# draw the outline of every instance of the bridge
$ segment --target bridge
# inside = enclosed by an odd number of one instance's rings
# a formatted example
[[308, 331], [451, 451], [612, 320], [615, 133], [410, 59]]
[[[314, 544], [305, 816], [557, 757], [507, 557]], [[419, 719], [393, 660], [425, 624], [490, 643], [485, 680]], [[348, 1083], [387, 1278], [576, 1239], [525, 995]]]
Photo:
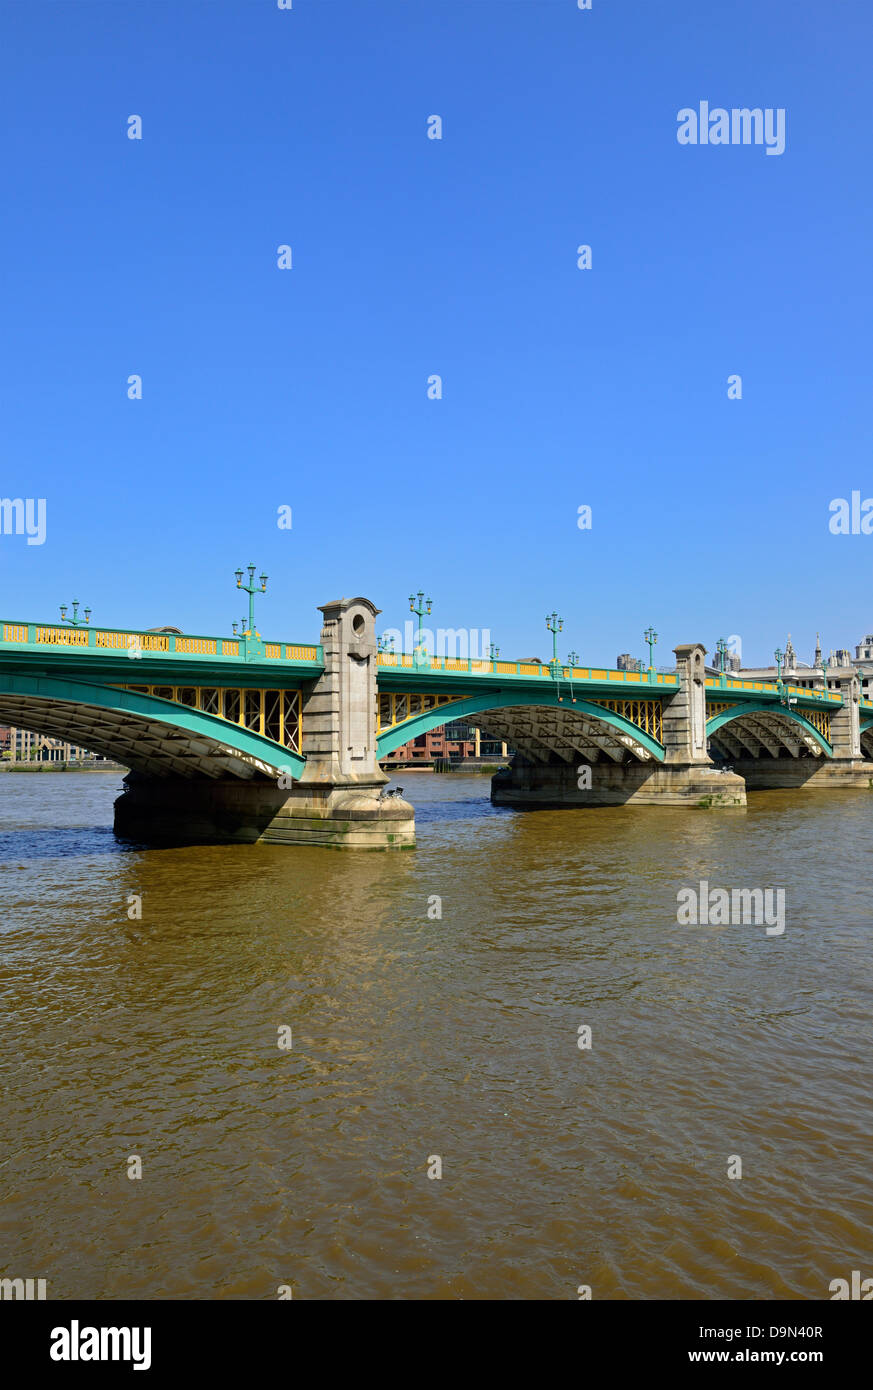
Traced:
[[378, 651], [375, 629], [379, 609], [363, 597], [325, 604], [319, 644], [263, 640], [253, 627], [235, 638], [12, 621], [0, 622], [0, 721], [83, 744], [131, 769], [115, 809], [116, 831], [142, 840], [217, 839], [378, 848], [406, 847], [414, 843], [414, 809], [384, 791], [389, 779], [379, 763], [401, 744], [450, 720], [470, 721], [518, 750], [511, 767], [494, 776], [491, 795], [495, 803], [520, 807], [658, 803], [721, 807], [744, 806], [747, 787], [870, 786], [873, 767], [873, 702], [862, 701], [856, 677], [833, 690], [708, 675], [702, 643], [677, 646], [675, 672], [629, 671], [551, 663], [430, 657], [422, 651], [397, 655]]

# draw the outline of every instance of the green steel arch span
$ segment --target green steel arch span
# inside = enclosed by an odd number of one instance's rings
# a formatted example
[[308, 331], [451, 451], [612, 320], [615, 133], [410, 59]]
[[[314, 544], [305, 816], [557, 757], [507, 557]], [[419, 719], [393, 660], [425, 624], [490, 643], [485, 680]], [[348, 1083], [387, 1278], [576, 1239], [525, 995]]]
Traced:
[[502, 688], [475, 695], [462, 695], [412, 715], [381, 730], [377, 738], [377, 758], [381, 759], [414, 738], [454, 720], [467, 720], [470, 716], [521, 708], [560, 711], [571, 743], [574, 720], [580, 727], [584, 721], [594, 722], [602, 732], [610, 734], [610, 741], [616, 750], [630, 750], [641, 762], [650, 758], [657, 762], [665, 761], [664, 745], [638, 724], [620, 713], [594, 701], [578, 698], [574, 701], [565, 695], [562, 699], [554, 688], [517, 690]]
[[758, 742], [764, 742], [755, 731], [757, 726], [761, 731], [779, 739], [780, 732], [796, 733], [809, 749], [812, 741], [827, 757], [834, 757], [832, 745], [805, 715], [796, 710], [780, 704], [760, 702], [745, 702], [736, 704], [706, 720], [706, 737], [717, 737], [719, 731], [734, 723], [742, 730], [744, 726], [741, 721], [748, 720], [748, 731]]
[[75, 743], [115, 760], [136, 771], [159, 777], [225, 777], [275, 779], [283, 768], [294, 778], [301, 776], [306, 760], [293, 751], [256, 732], [203, 711], [158, 697], [118, 687], [60, 676], [16, 674], [0, 670], [0, 721]]

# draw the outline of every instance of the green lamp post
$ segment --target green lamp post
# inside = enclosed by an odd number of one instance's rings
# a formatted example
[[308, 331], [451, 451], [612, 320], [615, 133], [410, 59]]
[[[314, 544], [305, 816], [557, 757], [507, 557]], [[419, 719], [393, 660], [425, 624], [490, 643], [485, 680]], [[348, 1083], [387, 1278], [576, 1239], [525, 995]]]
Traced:
[[553, 638], [553, 656], [549, 666], [550, 672], [557, 685], [557, 695], [559, 704], [563, 701], [560, 689], [561, 666], [558, 659], [557, 650], [557, 634], [563, 629], [563, 619], [558, 616], [557, 612], [553, 610], [552, 614], [546, 614], [545, 619], [546, 625]]
[[827, 675], [829, 664], [828, 658], [823, 656], [822, 662], [824, 689], [825, 695], [827, 695], [828, 688]]
[[235, 572], [236, 582], [236, 587], [249, 594], [249, 605], [248, 626], [243, 635], [254, 634], [254, 597], [257, 592], [265, 592], [268, 579], [266, 574], [261, 573], [259, 585], [254, 584], [255, 564], [248, 564], [249, 584], [243, 584], [243, 570], [239, 569]]
[[651, 625], [644, 633], [644, 640], [649, 644], [649, 672], [653, 671], [654, 667], [653, 652], [653, 648], [658, 639], [658, 634]]
[[552, 633], [553, 639], [553, 654], [552, 663], [553, 668], [558, 666], [557, 645], [557, 633], [563, 629], [563, 619], [559, 617], [555, 610], [551, 614], [547, 614], [545, 618], [547, 629]]
[[426, 658], [423, 650], [422, 627], [422, 619], [425, 614], [430, 615], [432, 607], [432, 602], [431, 598], [424, 599], [424, 591], [417, 591], [418, 605], [415, 604], [416, 594], [410, 594], [409, 599], [410, 610], [418, 617], [418, 632], [414, 655], [419, 664]]
[[87, 625], [90, 620], [91, 610], [87, 606], [84, 610], [84, 616], [81, 620], [78, 616], [79, 600], [72, 600], [72, 616], [67, 618], [67, 604], [60, 605], [61, 621], [69, 624], [73, 627], [77, 627]]
[[573, 672], [579, 661], [579, 655], [575, 650], [568, 653], [568, 663], [570, 670], [569, 680], [571, 697], [572, 702], [575, 703], [576, 701], [573, 684]]
[[496, 664], [499, 657], [500, 651], [499, 647], [492, 642], [489, 645], [489, 659], [492, 665], [492, 670], [496, 673]]
[[377, 640], [377, 650], [379, 654], [394, 654], [394, 637], [389, 639], [383, 636]]
[[777, 648], [774, 654], [776, 660], [777, 676], [777, 689], [781, 697], [783, 692], [782, 665], [784, 654], [781, 649]]

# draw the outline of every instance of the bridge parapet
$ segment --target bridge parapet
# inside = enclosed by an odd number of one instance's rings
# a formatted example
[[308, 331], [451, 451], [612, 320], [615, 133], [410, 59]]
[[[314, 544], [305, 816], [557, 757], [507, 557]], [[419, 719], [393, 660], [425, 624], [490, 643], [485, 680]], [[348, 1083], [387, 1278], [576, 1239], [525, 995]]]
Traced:
[[462, 658], [434, 657], [421, 658], [418, 654], [379, 653], [377, 661], [381, 676], [395, 670], [399, 673], [413, 670], [425, 676], [444, 675], [451, 677], [462, 675], [534, 678], [553, 683], [556, 678], [576, 682], [613, 683], [669, 687], [679, 686], [679, 676], [672, 673], [621, 670], [609, 668], [560, 665], [556, 667], [551, 663], [540, 663]]
[[[447, 684], [464, 676], [507, 679], [540, 680], [547, 686], [562, 681], [578, 686], [628, 685], [646, 688], [647, 693], [655, 692], [667, 698], [682, 686], [683, 671], [659, 672], [648, 669], [633, 671], [604, 667], [558, 665], [528, 662], [439, 657], [422, 657], [416, 653], [379, 653], [377, 659], [378, 679], [386, 689], [393, 674], [407, 677], [410, 670], [428, 680], [435, 678]], [[841, 704], [842, 696], [839, 692], [810, 689], [772, 682], [725, 677], [701, 677], [707, 700], [713, 699], [717, 692], [726, 690], [747, 695], [780, 697], [784, 694], [814, 704]]]
[[[797, 698], [823, 704], [832, 703], [839, 704], [842, 700], [842, 693], [816, 688], [806, 688], [783, 683], [741, 679], [737, 678], [723, 677], [719, 678], [707, 678], [705, 682], [707, 693], [727, 690], [743, 693], [761, 693], [779, 695], [785, 694]], [[707, 698], [713, 698], [708, 693]]]
[[67, 627], [14, 620], [0, 620], [0, 652], [30, 654], [36, 652], [42, 655], [48, 650], [58, 655], [68, 652], [131, 656], [137, 653], [152, 656], [175, 656], [195, 660], [199, 657], [237, 662], [270, 661], [309, 663], [315, 667], [323, 665], [323, 654], [320, 645], [263, 640], [257, 634], [231, 638], [191, 634], [179, 634], [130, 629], [113, 629], [93, 627]]

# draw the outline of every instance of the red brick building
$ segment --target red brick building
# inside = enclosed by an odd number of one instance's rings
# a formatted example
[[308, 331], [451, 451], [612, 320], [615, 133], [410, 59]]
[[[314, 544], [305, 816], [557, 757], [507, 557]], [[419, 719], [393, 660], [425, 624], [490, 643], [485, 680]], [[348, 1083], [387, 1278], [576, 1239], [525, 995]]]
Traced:
[[488, 739], [481, 736], [479, 730], [463, 723], [455, 722], [438, 727], [409, 741], [382, 760], [383, 767], [389, 771], [391, 767], [430, 766], [440, 762], [462, 762], [470, 760], [489, 762], [502, 761], [512, 755], [512, 751], [505, 742]]

